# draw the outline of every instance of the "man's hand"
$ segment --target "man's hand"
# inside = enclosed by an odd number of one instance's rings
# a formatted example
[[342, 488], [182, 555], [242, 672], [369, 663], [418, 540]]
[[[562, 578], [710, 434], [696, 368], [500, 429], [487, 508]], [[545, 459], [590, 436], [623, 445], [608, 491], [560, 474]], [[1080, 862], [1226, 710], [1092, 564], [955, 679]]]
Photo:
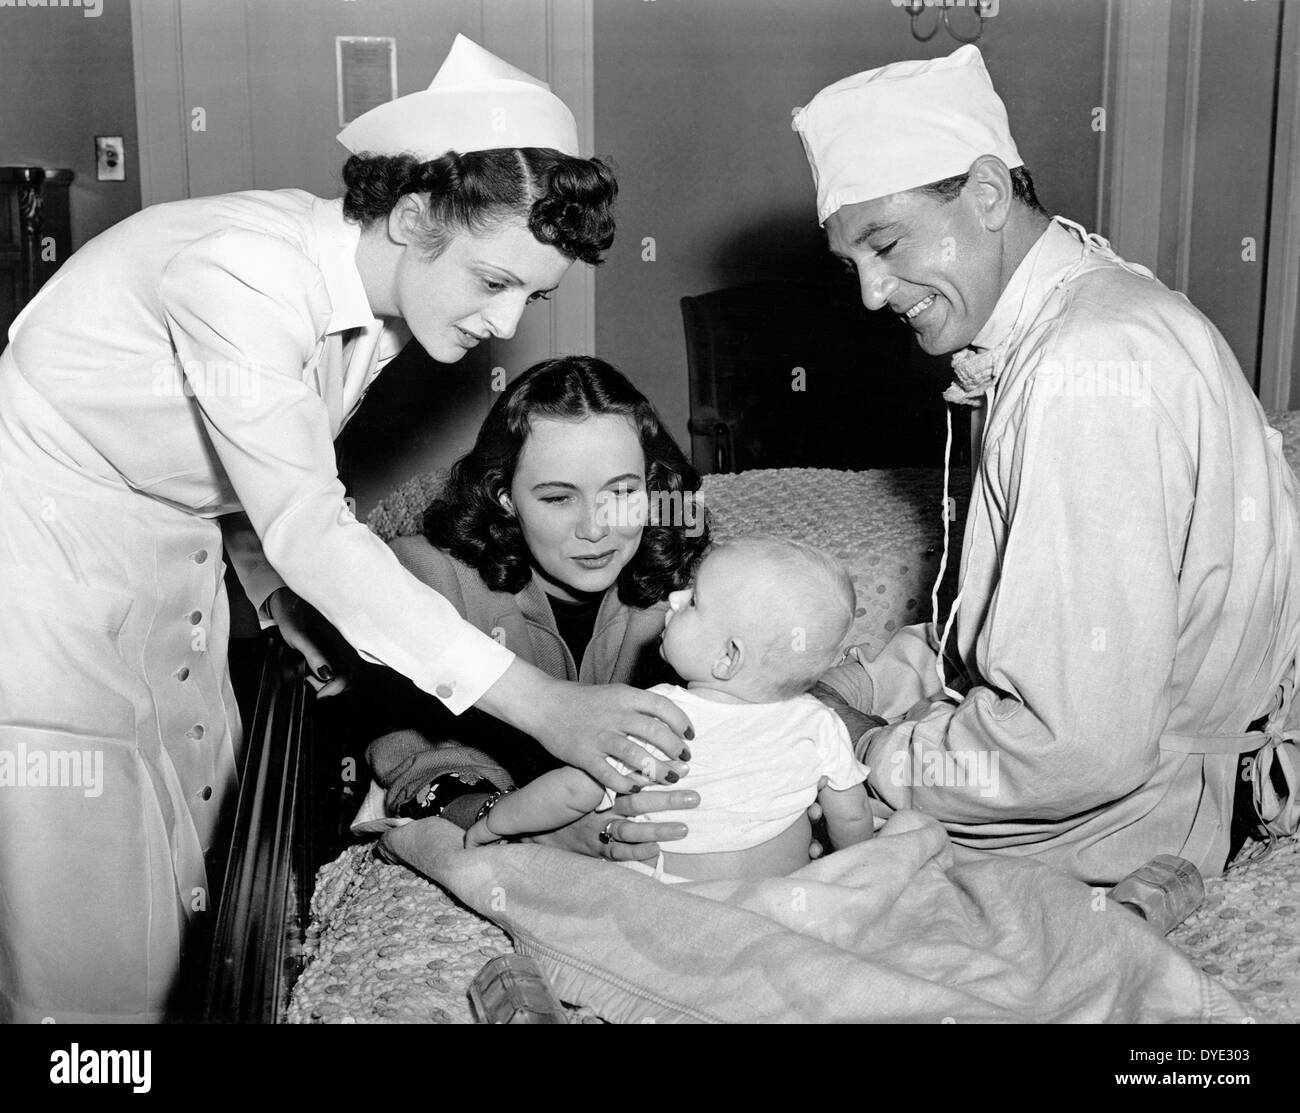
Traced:
[[[583, 770], [602, 785], [617, 792], [628, 792], [654, 782], [676, 783], [688, 770], [689, 751], [681, 737], [693, 738], [693, 729], [685, 713], [664, 696], [623, 685], [584, 685], [558, 680], [517, 658], [475, 706], [529, 734], [564, 763]], [[646, 742], [670, 757], [668, 761], [656, 760], [637, 740]], [[619, 773], [607, 759], [612, 757], [634, 771], [630, 776]]]
[[318, 611], [286, 586], [278, 589], [267, 599], [267, 609], [287, 644], [302, 653], [309, 671], [308, 680], [321, 698], [335, 695], [349, 687], [349, 670], [352, 651], [340, 634]]
[[[655, 791], [617, 797], [613, 810], [589, 814], [558, 830], [532, 837], [530, 841], [612, 861], [631, 860], [655, 861], [660, 851], [660, 842], [684, 839], [689, 829], [682, 823], [637, 822], [629, 817], [667, 810], [679, 810], [697, 807], [700, 801], [698, 794], [687, 790]], [[610, 842], [602, 842], [598, 836], [608, 828]]]
[[[807, 810], [808, 819], [815, 825], [823, 819], [824, 813], [821, 805], [816, 798]], [[809, 857], [815, 861], [827, 851], [818, 840], [814, 839], [809, 848]], [[819, 796], [829, 783], [828, 777], [823, 776], [818, 780], [817, 791]]]

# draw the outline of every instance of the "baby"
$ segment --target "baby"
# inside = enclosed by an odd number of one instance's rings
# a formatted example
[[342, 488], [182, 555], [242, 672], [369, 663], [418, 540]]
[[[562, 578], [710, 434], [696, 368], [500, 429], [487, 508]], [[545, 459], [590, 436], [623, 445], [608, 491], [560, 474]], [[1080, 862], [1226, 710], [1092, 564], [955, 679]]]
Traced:
[[[690, 833], [662, 855], [654, 873], [674, 880], [785, 875], [808, 863], [811, 833], [806, 811], [815, 799], [823, 810], [832, 844], [838, 848], [868, 839], [873, 831], [872, 813], [864, 785], [868, 769], [855, 759], [847, 730], [836, 716], [807, 692], [837, 657], [852, 622], [855, 598], [851, 580], [836, 560], [810, 546], [773, 538], [745, 538], [714, 547], [702, 562], [691, 587], [671, 594], [660, 653], [686, 683], [686, 688], [664, 684], [653, 688], [686, 710], [695, 727], [691, 770], [676, 787], [696, 790], [702, 802], [697, 809], [653, 815], [657, 822], [684, 822]], [[476, 846], [516, 835], [556, 828], [613, 801], [604, 788], [580, 770], [566, 768], [551, 772], [500, 799], [466, 832], [466, 846]]]

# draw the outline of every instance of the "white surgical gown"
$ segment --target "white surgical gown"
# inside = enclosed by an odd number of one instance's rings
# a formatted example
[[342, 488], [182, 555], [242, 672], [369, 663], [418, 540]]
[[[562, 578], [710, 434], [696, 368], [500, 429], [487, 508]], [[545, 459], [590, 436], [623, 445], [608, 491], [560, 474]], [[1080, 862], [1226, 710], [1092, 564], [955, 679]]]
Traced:
[[957, 703], [940, 688], [933, 641], [923, 626], [903, 628], [879, 654], [835, 669], [826, 679], [851, 705], [893, 721], [866, 734], [858, 755], [871, 766], [871, 791], [894, 808], [918, 808], [942, 821], [958, 845], [1043, 858], [1092, 883], [1113, 883], [1157, 853], [1181, 853], [1215, 876], [1225, 864], [1238, 753], [1260, 748], [1264, 735], [1245, 733], [1259, 719], [1274, 734], [1287, 725], [1300, 639], [1300, 554], [1297, 550], [1297, 488], [1280, 443], [1221, 334], [1186, 299], [1115, 256], [1104, 242], [1053, 222], [1018, 268], [974, 342], [991, 374], [980, 461], [966, 523], [960, 573], [960, 603], [946, 655], [945, 682], [966, 689]]

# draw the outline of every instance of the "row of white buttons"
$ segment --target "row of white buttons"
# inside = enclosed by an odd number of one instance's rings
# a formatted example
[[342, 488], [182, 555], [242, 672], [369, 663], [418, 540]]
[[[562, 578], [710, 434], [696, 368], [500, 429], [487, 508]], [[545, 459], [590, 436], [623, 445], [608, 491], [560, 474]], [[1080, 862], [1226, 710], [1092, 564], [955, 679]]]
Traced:
[[[204, 724], [196, 724], [185, 733], [187, 737], [196, 741], [202, 739], [205, 733]], [[197, 565], [202, 565], [208, 560], [208, 550], [200, 549], [190, 555], [190, 559]], [[201, 611], [196, 609], [189, 613], [188, 618], [191, 625], [196, 626], [200, 624], [203, 616]], [[211, 786], [205, 786], [194, 795], [205, 801], [211, 798], [213, 791]], [[174, 674], [178, 681], [184, 682], [190, 675], [189, 667], [183, 666]]]

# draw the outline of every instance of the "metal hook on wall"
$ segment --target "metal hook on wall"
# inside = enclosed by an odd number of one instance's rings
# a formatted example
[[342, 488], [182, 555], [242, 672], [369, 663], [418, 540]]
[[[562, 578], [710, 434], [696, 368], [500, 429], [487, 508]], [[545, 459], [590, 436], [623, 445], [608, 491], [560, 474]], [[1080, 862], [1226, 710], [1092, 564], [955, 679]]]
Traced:
[[[916, 41], [927, 42], [936, 35], [941, 22], [952, 38], [963, 44], [978, 42], [982, 34], [985, 20], [997, 13], [999, 0], [903, 0], [901, 5], [908, 14], [911, 32]], [[964, 35], [955, 29], [949, 17], [950, 11], [959, 8], [970, 8], [975, 14], [979, 23], [973, 35]], [[927, 7], [935, 10], [934, 23], [927, 33], [918, 32], [917, 19]]]

